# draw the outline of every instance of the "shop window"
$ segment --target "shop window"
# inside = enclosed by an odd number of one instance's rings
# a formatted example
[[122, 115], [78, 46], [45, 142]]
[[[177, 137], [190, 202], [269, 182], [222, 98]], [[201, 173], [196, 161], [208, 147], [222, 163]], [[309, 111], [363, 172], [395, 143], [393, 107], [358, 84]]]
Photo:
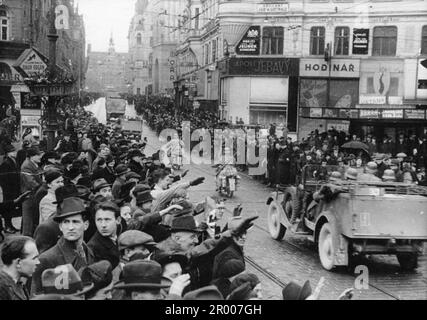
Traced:
[[263, 34], [262, 38], [263, 44], [263, 51], [262, 53], [266, 55], [279, 55], [283, 54], [284, 31], [283, 27], [264, 27], [263, 30]]
[[380, 92], [376, 92], [375, 90], [374, 81], [374, 77], [373, 76], [367, 78], [367, 94], [373, 94], [377, 95], [378, 94], [388, 96], [399, 96], [399, 78], [397, 77], [390, 77], [390, 83], [385, 83], [380, 77], [380, 84], [379, 88]]
[[421, 53], [423, 54], [427, 54], [427, 25], [422, 27], [422, 36]]
[[393, 26], [388, 26], [386, 27], [374, 27], [373, 34], [373, 49], [372, 56], [396, 56], [397, 38], [397, 27]]
[[359, 80], [344, 80], [341, 79], [337, 80], [331, 80], [329, 86], [330, 86], [329, 91], [329, 97], [328, 106], [332, 108], [337, 108], [341, 109], [348, 108], [354, 108], [358, 102], [359, 92]]
[[349, 53], [349, 33], [350, 35], [349, 27], [336, 27], [335, 30], [335, 55], [348, 55]]
[[5, 41], [9, 39], [8, 32], [9, 34], [9, 24], [6, 10], [2, 9], [1, 11], [0, 9], [0, 40]]
[[323, 27], [312, 27], [311, 29], [310, 44], [310, 54], [313, 55], [324, 55], [325, 49], [325, 28]]

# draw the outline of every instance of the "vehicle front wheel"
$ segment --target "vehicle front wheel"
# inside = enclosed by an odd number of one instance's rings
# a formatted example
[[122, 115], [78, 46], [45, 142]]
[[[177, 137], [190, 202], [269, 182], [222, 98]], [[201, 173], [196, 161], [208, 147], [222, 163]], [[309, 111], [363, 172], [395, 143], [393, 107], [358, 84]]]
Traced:
[[336, 251], [333, 241], [333, 227], [328, 223], [324, 223], [321, 228], [318, 241], [318, 251], [320, 260], [323, 268], [329, 271], [335, 268], [334, 260]]
[[268, 226], [270, 234], [272, 238], [279, 241], [282, 240], [286, 232], [286, 227], [281, 224], [280, 219], [280, 211], [278, 205], [273, 201], [270, 205], [268, 211]]
[[418, 266], [418, 255], [415, 253], [399, 253], [396, 255], [400, 265], [401, 269], [408, 271], [410, 271], [416, 269]]

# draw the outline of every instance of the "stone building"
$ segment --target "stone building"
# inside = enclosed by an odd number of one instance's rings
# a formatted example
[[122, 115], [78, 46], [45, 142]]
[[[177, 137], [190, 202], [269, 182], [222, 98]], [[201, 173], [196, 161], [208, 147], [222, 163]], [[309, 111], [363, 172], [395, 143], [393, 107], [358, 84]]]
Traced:
[[113, 36], [111, 34], [108, 52], [95, 52], [91, 51], [91, 46], [89, 43], [87, 52], [88, 62], [88, 68], [86, 76], [86, 90], [90, 92], [95, 92], [106, 93], [110, 92], [118, 94], [119, 93], [128, 93], [130, 87], [129, 62], [129, 57], [128, 53], [120, 53], [115, 51]]

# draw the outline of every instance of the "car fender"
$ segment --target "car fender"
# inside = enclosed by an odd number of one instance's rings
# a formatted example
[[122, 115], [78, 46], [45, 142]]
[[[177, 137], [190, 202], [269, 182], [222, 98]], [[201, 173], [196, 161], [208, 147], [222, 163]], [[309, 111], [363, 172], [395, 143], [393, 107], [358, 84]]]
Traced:
[[334, 230], [332, 240], [335, 248], [337, 248], [335, 255], [335, 259], [334, 264], [338, 266], [347, 266], [349, 262], [349, 256], [348, 252], [349, 242], [347, 238], [342, 235], [340, 226], [338, 221], [336, 217], [332, 212], [328, 211], [323, 211], [319, 216], [316, 221], [314, 237], [315, 242], [318, 243], [319, 236], [321, 228], [324, 223], [328, 223], [331, 225], [333, 232]]

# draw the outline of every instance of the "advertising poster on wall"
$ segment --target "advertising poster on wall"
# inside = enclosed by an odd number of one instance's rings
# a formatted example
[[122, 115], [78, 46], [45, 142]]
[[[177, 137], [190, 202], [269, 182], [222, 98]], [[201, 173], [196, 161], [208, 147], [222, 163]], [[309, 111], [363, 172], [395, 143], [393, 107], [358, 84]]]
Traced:
[[327, 99], [327, 80], [310, 79], [301, 79], [300, 100], [300, 106], [303, 108], [317, 108], [326, 107]]
[[331, 80], [330, 83], [329, 106], [333, 108], [341, 109], [346, 108], [354, 108], [358, 102], [359, 94], [359, 80]]
[[369, 29], [355, 29], [357, 28], [353, 29], [353, 54], [359, 54], [364, 55], [368, 54], [369, 44]]
[[259, 55], [260, 51], [260, 26], [251, 26], [243, 37], [239, 43], [236, 48], [236, 54], [241, 55]]

